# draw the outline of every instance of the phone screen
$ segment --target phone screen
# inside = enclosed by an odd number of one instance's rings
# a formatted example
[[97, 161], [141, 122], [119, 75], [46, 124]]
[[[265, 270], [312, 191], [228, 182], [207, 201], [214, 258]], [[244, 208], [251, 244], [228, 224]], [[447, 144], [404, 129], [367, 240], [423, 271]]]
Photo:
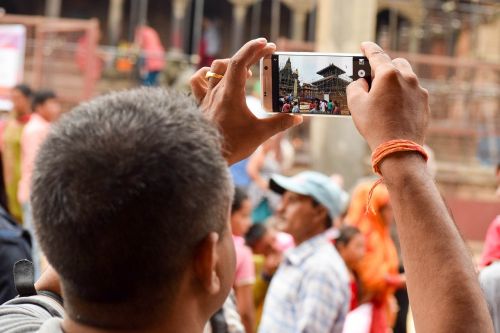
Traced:
[[300, 54], [286, 53], [276, 53], [271, 56], [272, 65], [273, 103], [273, 112], [304, 114], [316, 114], [344, 116], [351, 116], [347, 104], [346, 88], [352, 82], [360, 78], [365, 78], [371, 85], [371, 69], [367, 58], [362, 56], [348, 55], [329, 55], [309, 53]]

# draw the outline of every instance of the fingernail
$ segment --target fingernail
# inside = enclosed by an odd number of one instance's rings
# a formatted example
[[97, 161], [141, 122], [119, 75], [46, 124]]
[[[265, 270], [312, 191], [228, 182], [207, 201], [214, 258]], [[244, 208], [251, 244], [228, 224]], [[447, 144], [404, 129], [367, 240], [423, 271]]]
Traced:
[[257, 42], [262, 44], [267, 43], [267, 42], [266, 38], [259, 38], [255, 40], [257, 41]]
[[271, 47], [276, 48], [276, 44], [272, 42], [269, 42], [267, 45]]

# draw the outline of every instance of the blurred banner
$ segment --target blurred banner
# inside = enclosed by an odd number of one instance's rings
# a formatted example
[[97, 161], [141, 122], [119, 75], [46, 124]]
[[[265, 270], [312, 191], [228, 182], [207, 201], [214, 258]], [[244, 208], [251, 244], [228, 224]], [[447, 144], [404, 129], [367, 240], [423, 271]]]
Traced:
[[3, 64], [0, 67], [0, 110], [9, 110], [13, 107], [9, 97], [11, 88], [23, 80], [23, 74], [26, 39], [26, 29], [24, 25], [0, 25], [0, 64]]

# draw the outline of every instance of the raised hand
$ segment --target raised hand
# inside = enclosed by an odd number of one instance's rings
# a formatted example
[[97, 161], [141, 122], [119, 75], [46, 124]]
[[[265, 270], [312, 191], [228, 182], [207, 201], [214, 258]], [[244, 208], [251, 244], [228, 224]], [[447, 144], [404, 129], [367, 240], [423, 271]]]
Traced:
[[347, 90], [348, 104], [356, 127], [365, 138], [372, 150], [376, 149], [379, 145], [390, 140], [397, 139], [411, 140], [422, 145], [423, 144], [430, 111], [428, 101], [428, 92], [419, 85], [418, 79], [407, 60], [400, 58], [392, 60], [376, 43], [366, 42], [362, 44], [362, 51], [369, 60], [372, 70], [373, 79], [370, 91], [368, 91], [368, 85], [365, 79], [359, 79], [349, 85]]
[[[281, 114], [265, 119], [258, 119], [248, 108], [245, 97], [245, 85], [250, 73], [250, 67], [263, 57], [273, 53], [277, 47], [272, 43], [267, 43], [266, 39], [260, 38], [246, 43], [232, 58], [214, 61], [210, 69], [208, 67], [200, 69], [191, 79], [193, 94], [199, 103], [205, 115], [218, 126], [224, 139], [223, 153], [229, 164], [235, 163], [249, 156], [262, 143], [277, 133], [287, 129], [302, 122], [302, 117]], [[222, 75], [221, 79], [213, 77], [207, 80], [205, 76], [208, 71]]]

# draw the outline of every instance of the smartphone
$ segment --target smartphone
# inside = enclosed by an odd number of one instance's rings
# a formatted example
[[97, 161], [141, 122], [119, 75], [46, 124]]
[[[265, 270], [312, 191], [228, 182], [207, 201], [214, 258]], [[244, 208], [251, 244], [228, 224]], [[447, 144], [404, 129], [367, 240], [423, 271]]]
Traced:
[[260, 68], [260, 75], [262, 91], [261, 99], [265, 110], [272, 113], [286, 113], [308, 115], [351, 116], [347, 104], [346, 87], [352, 82], [363, 77], [371, 86], [371, 69], [367, 58], [360, 54], [336, 54], [300, 52], [277, 52], [261, 59]]

